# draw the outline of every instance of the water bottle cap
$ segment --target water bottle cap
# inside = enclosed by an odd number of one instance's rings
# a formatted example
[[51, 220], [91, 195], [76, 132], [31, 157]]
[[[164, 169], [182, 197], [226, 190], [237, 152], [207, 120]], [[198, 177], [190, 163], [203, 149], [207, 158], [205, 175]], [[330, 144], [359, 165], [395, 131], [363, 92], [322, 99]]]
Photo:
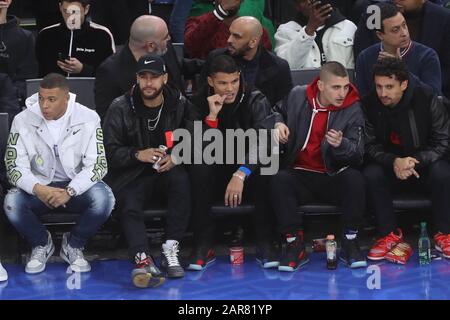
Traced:
[[426, 228], [426, 222], [421, 222], [421, 226], [422, 228]]
[[333, 235], [327, 235], [327, 240], [334, 240], [335, 238], [335, 236]]

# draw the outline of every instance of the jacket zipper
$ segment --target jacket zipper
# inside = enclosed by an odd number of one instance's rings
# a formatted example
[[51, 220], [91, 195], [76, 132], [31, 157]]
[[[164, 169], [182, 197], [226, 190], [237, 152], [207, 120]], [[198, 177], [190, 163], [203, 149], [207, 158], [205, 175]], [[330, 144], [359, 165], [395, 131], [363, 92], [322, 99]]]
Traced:
[[417, 127], [413, 110], [409, 110], [408, 113], [411, 129], [412, 133], [413, 143], [415, 148], [419, 148], [420, 147], [420, 143], [418, 133]]

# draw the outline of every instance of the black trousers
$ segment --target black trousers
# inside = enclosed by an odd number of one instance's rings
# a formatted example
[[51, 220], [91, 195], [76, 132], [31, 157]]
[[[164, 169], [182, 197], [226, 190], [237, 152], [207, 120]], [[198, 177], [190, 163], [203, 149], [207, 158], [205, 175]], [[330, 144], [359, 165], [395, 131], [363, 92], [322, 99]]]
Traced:
[[365, 208], [365, 185], [363, 176], [361, 172], [352, 168], [348, 168], [338, 174], [333, 176], [323, 173], [318, 173], [301, 170], [291, 169], [281, 170], [274, 176], [270, 178], [268, 191], [269, 193], [268, 197], [271, 207], [275, 213], [278, 222], [279, 232], [283, 234], [294, 233], [298, 230], [303, 228], [303, 216], [297, 212], [298, 205], [300, 205], [319, 201], [341, 206], [343, 217], [343, 229], [357, 230], [360, 224]]
[[[197, 245], [211, 245], [214, 240], [215, 226], [216, 228], [214, 217], [211, 212], [211, 208], [214, 203], [218, 201], [222, 206], [224, 202], [225, 191], [233, 173], [237, 171], [238, 166], [234, 165], [212, 165], [200, 164], [198, 165], [191, 165], [189, 169], [190, 173], [190, 178], [192, 186], [192, 193], [193, 209], [191, 222], [194, 233], [194, 240]], [[252, 202], [252, 184], [257, 173], [252, 173], [249, 179], [244, 182], [243, 203]], [[226, 220], [233, 220], [231, 218]]]
[[398, 193], [410, 192], [417, 193], [423, 193], [431, 197], [435, 229], [444, 233], [450, 233], [450, 166], [448, 162], [444, 160], [439, 160], [422, 169], [418, 170], [420, 176], [419, 180], [413, 176], [406, 180], [400, 180], [396, 178], [393, 168], [388, 168], [375, 164], [371, 164], [365, 167], [363, 172], [367, 182], [367, 190], [370, 201], [375, 213], [378, 230], [381, 235], [384, 236], [390, 233], [397, 227], [397, 223], [392, 200], [392, 195]]
[[118, 201], [121, 222], [129, 247], [129, 251], [132, 256], [139, 252], [149, 252], [149, 248], [143, 212], [148, 201], [154, 191], [158, 188], [167, 197], [168, 207], [168, 213], [166, 219], [166, 238], [168, 239], [180, 241], [183, 237], [187, 228], [191, 209], [191, 195], [189, 177], [183, 166], [176, 166], [169, 171], [164, 173], [160, 173], [147, 171], [125, 187], [119, 192]]

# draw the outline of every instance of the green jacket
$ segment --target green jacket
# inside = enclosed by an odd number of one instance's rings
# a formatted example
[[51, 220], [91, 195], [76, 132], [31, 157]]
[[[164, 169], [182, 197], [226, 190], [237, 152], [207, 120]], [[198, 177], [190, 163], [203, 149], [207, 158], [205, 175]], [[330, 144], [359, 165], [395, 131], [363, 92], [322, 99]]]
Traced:
[[[252, 16], [259, 20], [263, 26], [267, 31], [270, 37], [272, 45], [272, 48], [275, 48], [275, 38], [274, 40], [275, 29], [273, 24], [271, 20], [267, 18], [263, 15], [265, 6], [265, 0], [244, 0], [239, 11], [239, 16]], [[191, 16], [197, 16], [213, 11], [214, 7], [212, 1], [206, 0], [194, 0], [191, 11]]]

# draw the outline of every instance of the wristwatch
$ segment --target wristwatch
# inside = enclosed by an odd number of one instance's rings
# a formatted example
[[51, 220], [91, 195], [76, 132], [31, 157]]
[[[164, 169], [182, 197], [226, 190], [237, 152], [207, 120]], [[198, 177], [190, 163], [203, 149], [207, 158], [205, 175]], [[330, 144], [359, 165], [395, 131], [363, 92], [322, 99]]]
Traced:
[[70, 197], [75, 197], [77, 194], [74, 188], [69, 186], [68, 185], [65, 189], [67, 193]]

